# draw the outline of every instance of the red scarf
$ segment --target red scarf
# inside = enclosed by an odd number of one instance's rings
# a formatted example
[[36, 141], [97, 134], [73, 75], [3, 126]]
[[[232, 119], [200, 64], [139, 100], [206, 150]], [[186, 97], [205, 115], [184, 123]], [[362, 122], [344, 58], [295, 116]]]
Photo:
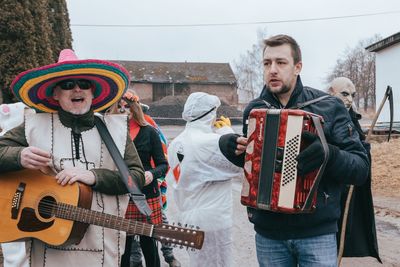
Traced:
[[136, 137], [140, 129], [140, 125], [133, 119], [131, 119], [133, 118], [129, 119], [129, 131], [132, 142]]

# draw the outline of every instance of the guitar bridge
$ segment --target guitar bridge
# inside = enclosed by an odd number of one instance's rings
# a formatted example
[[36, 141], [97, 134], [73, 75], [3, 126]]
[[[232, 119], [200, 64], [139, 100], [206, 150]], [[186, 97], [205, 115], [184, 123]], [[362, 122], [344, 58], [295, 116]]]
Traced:
[[11, 212], [11, 218], [13, 219], [17, 219], [20, 207], [21, 202], [25, 189], [26, 184], [21, 182], [18, 187], [12, 199]]

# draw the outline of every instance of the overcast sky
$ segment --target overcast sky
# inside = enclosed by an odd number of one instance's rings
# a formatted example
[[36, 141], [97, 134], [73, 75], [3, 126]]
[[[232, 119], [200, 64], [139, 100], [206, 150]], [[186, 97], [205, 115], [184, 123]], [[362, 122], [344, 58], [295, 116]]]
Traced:
[[[394, 0], [302, 0], [281, 0], [277, 1], [261, 0], [176, 0], [172, 1], [164, 0], [67, 0], [73, 39], [73, 47], [79, 58], [86, 58], [178, 62], [184, 61], [193, 62], [228, 62], [232, 64], [257, 41], [257, 30], [266, 28], [267, 36], [284, 33], [290, 35], [298, 41], [303, 53], [303, 69], [302, 74], [303, 84], [325, 90], [324, 78], [347, 48], [352, 48], [362, 39], [369, 38], [378, 33], [384, 38], [400, 31], [400, 0]], [[332, 18], [325, 20], [309, 20], [307, 19]], [[386, 13], [378, 15], [361, 16], [359, 15]], [[183, 27], [170, 25], [193, 25]], [[296, 22], [281, 22], [296, 20]]]

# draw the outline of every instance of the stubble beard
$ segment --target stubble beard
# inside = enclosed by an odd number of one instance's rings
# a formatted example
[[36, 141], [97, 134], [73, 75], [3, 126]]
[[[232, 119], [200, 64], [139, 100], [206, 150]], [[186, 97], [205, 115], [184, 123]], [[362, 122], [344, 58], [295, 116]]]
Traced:
[[270, 92], [276, 95], [280, 95], [288, 93], [291, 89], [289, 86], [285, 85], [284, 85], [279, 89], [273, 90], [269, 87], [267, 87]]

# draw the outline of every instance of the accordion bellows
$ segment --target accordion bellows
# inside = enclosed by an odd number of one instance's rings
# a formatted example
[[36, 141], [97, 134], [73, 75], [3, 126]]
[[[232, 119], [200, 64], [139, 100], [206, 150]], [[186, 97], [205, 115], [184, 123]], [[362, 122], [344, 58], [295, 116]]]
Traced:
[[[311, 212], [315, 209], [318, 184], [324, 168], [329, 151], [326, 143], [321, 124], [323, 122], [322, 117], [302, 110], [278, 109], [255, 109], [250, 112], [248, 126], [248, 145], [246, 151], [244, 168], [245, 176], [242, 187], [241, 200], [243, 205], [259, 209], [285, 213], [300, 213]], [[325, 149], [325, 160], [321, 167], [303, 176], [298, 175], [296, 156], [309, 145], [301, 138], [304, 131], [318, 134]]]

